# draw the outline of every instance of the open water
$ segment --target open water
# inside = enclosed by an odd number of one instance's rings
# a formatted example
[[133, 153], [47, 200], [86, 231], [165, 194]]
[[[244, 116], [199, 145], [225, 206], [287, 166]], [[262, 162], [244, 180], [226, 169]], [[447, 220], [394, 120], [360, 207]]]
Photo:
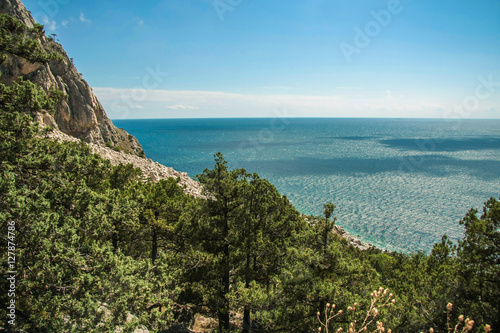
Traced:
[[286, 195], [301, 213], [321, 215], [323, 203], [332, 201], [336, 206], [337, 223], [362, 240], [386, 249], [404, 252], [430, 251], [446, 232], [454, 240], [462, 237], [463, 229], [458, 222], [471, 207], [481, 209], [485, 201], [492, 196], [498, 198], [500, 194], [500, 120], [374, 119], [317, 118], [244, 118], [238, 119], [186, 119], [114, 120], [115, 124], [138, 138], [149, 158], [180, 171], [186, 172], [193, 178], [205, 169], [214, 167], [214, 153], [222, 152], [230, 168], [243, 168], [271, 181], [282, 194]]

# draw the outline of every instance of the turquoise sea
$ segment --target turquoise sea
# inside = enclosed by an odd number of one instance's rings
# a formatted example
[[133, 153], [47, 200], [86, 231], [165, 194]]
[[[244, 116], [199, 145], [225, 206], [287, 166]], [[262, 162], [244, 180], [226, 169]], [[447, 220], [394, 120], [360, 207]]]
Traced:
[[484, 202], [491, 196], [498, 198], [500, 194], [500, 120], [371, 119], [319, 118], [252, 118], [248, 119], [185, 119], [115, 120], [114, 124], [138, 138], [149, 158], [180, 171], [186, 172], [193, 178], [205, 169], [214, 167], [213, 155], [219, 151], [223, 153], [231, 168], [244, 168], [270, 180], [282, 194], [287, 195], [299, 211], [306, 214], [321, 214], [323, 204], [330, 201], [336, 204], [337, 223], [362, 240], [386, 249], [406, 252], [422, 250], [427, 252], [446, 233], [453, 239], [461, 239], [463, 231], [458, 222], [471, 207], [482, 208]]

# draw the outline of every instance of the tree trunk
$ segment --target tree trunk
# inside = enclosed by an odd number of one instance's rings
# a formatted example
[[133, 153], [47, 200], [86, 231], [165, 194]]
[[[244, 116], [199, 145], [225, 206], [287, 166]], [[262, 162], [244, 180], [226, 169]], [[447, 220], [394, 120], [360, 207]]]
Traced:
[[152, 245], [151, 256], [152, 264], [154, 265], [157, 256], [158, 248], [158, 236], [155, 228], [153, 228], [152, 235]]
[[[230, 325], [229, 306], [229, 302], [227, 298], [227, 294], [229, 293], [230, 285], [230, 280], [229, 265], [224, 266], [224, 274], [222, 280], [223, 285], [221, 291], [220, 299], [221, 303], [218, 311], [219, 323], [219, 332], [225, 332], [229, 331]], [[224, 253], [225, 255], [229, 253], [229, 246], [225, 244]]]
[[[248, 305], [245, 305], [244, 310], [243, 324], [243, 328], [242, 332], [245, 333], [251, 333], [252, 331], [251, 318], [251, 314], [250, 309]], [[250, 276], [250, 253], [247, 253], [246, 264], [246, 275], [245, 288], [248, 290], [251, 277]]]
[[225, 261], [226, 259], [223, 281], [224, 290], [223, 291], [223, 307], [221, 310], [223, 329], [229, 331], [230, 326], [229, 311], [229, 302], [227, 296], [230, 290], [230, 280], [229, 257], [229, 245], [226, 241], [224, 248]]
[[223, 283], [223, 288], [221, 298], [222, 303], [219, 312], [219, 328], [220, 332], [229, 331], [230, 325], [229, 306], [229, 302], [227, 296], [230, 290], [230, 257], [229, 238], [228, 240], [229, 232], [228, 211], [226, 206], [224, 214], [224, 236], [225, 240], [224, 249], [224, 258], [223, 269], [224, 269], [222, 281]]
[[222, 310], [221, 308], [219, 311], [218, 317], [219, 315], [219, 332], [228, 332], [230, 327], [229, 326], [229, 313], [228, 309], [224, 312], [223, 308]]
[[246, 305], [244, 309], [243, 326], [243, 333], [251, 333], [252, 331], [252, 326], [250, 308], [247, 306]]
[[327, 225], [326, 223], [323, 237], [323, 254], [326, 254], [327, 243], [328, 239], [328, 232]]

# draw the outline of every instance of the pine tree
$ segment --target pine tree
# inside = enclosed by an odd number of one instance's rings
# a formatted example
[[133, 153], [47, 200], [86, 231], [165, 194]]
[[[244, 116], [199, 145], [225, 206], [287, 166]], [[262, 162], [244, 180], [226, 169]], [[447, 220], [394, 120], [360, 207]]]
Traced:
[[500, 202], [494, 198], [490, 198], [484, 205], [482, 213], [479, 217], [477, 209], [471, 209], [459, 223], [465, 227], [465, 233], [463, 239], [458, 243], [457, 254], [460, 261], [460, 275], [463, 279], [460, 288], [462, 298], [457, 304], [462, 310], [473, 315], [475, 320], [483, 324], [489, 324], [496, 328], [500, 327]]

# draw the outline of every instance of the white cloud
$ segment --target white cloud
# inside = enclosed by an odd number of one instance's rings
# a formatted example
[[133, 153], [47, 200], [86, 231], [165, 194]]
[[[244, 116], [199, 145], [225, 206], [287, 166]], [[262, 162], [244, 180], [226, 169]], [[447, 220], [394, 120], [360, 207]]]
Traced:
[[336, 87], [335, 89], [340, 90], [359, 90], [362, 88], [357, 87], [341, 86], [340, 87]]
[[129, 103], [121, 103], [117, 101], [117, 102], [112, 105], [113, 108], [122, 109], [128, 109], [126, 108], [135, 109], [144, 109], [144, 106], [140, 105], [141, 104]]
[[62, 21], [61, 22], [61, 26], [65, 28], [69, 27], [68, 26], [76, 21], [74, 17], [68, 17], [68, 18]]
[[[240, 94], [217, 91], [188, 91], [100, 88], [94, 88], [94, 91], [105, 108], [110, 118], [115, 119], [122, 117], [134, 118], [225, 117], [274, 117], [286, 108], [288, 117], [389, 117], [442, 118], [445, 110], [451, 109], [451, 105], [440, 100], [425, 99], [419, 96], [404, 96], [388, 101], [387, 97], [393, 97], [389, 90], [384, 98], [380, 98], [382, 91], [369, 92], [363, 90], [353, 93], [327, 96], [315, 95], [273, 94], [266, 95], [252, 94]], [[482, 110], [478, 110], [472, 117], [480, 117]], [[120, 105], [124, 109], [116, 110], [116, 105]], [[490, 109], [492, 105], [484, 105], [485, 109]], [[142, 108], [139, 113], [138, 103]]]
[[293, 90], [298, 89], [290, 86], [265, 86], [261, 88], [265, 89], [282, 90]]
[[386, 97], [387, 101], [393, 101], [394, 99], [394, 97], [392, 95], [390, 90], [387, 90], [386, 93]]
[[167, 106], [168, 109], [181, 110], [196, 110], [200, 108], [196, 106], [187, 105], [177, 104], [175, 105]]
[[52, 20], [51, 20], [46, 16], [44, 16], [42, 20], [42, 22], [44, 25], [46, 30], [51, 31], [55, 31], [57, 27], [57, 25], [56, 21]]
[[82, 23], [92, 23], [92, 21], [91, 20], [86, 18], [83, 12], [80, 12], [79, 19]]

